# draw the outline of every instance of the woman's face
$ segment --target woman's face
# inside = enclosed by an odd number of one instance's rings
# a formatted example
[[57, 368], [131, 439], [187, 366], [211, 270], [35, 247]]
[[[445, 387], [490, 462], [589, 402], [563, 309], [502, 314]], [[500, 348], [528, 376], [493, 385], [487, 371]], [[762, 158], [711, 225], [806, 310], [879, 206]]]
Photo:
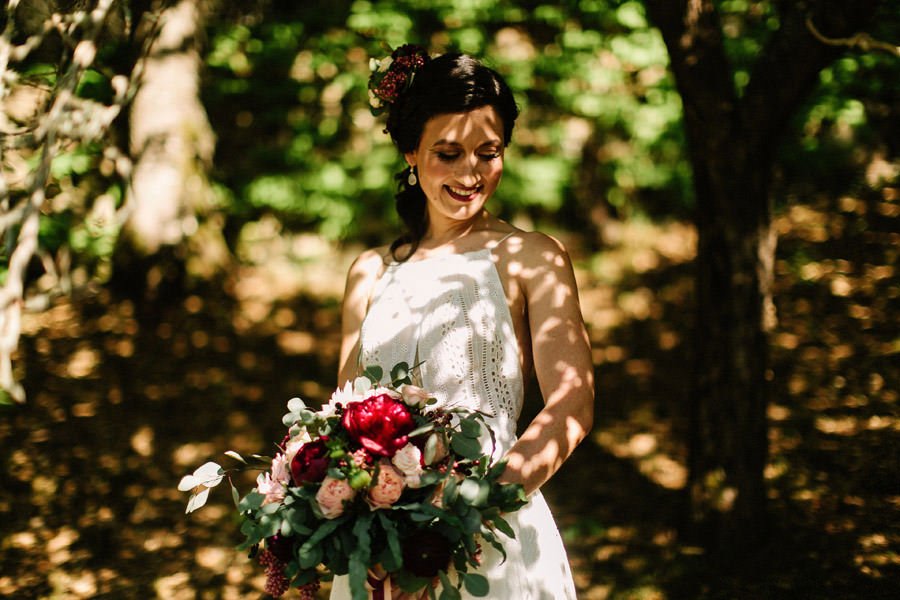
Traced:
[[431, 226], [468, 220], [480, 214], [487, 200], [492, 196], [500, 181], [503, 169], [503, 129], [501, 120], [493, 106], [483, 106], [468, 112], [437, 115], [426, 122], [417, 150], [405, 155], [407, 162], [416, 168], [417, 175], [428, 202], [428, 213]]

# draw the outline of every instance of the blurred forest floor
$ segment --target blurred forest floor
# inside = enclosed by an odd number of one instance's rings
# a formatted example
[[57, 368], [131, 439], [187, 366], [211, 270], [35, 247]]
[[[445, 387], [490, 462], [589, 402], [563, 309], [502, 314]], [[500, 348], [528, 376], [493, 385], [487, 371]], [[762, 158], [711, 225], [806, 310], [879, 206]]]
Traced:
[[[582, 600], [716, 598], [900, 598], [900, 272], [900, 200], [894, 187], [875, 197], [793, 205], [777, 218], [780, 240], [775, 301], [780, 322], [773, 336], [770, 481], [772, 535], [766, 548], [737, 565], [713, 565], [698, 546], [676, 534], [680, 493], [686, 477], [684, 446], [691, 349], [693, 229], [681, 223], [626, 222], [607, 226], [605, 247], [592, 257], [567, 238], [578, 265], [584, 312], [590, 327], [598, 378], [598, 418], [594, 433], [545, 489], [565, 537]], [[185, 517], [186, 494], [176, 491], [179, 478], [207, 460], [227, 461], [222, 451], [267, 452], [283, 434], [280, 418], [290, 396], [323, 401], [334, 388], [339, 336], [339, 298], [351, 250], [338, 255], [314, 238], [280, 236], [277, 223], [262, 223], [242, 253], [243, 263], [223, 285], [195, 287], [181, 297], [144, 304], [115, 299], [107, 290], [82, 300], [61, 302], [28, 320], [19, 359], [27, 371], [28, 404], [4, 408], [0, 414], [0, 596], [14, 598], [261, 598], [262, 571], [232, 548], [240, 541], [227, 488], [213, 490], [209, 506]], [[250, 474], [236, 481], [243, 494], [253, 484]]]

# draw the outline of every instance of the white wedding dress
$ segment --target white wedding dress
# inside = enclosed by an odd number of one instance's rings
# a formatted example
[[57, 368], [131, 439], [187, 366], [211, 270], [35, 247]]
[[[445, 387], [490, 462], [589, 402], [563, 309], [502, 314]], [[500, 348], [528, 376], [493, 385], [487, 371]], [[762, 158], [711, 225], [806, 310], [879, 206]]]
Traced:
[[[398, 362], [422, 363], [419, 372], [422, 386], [434, 394], [441, 405], [477, 409], [492, 415], [488, 420], [496, 439], [495, 458], [501, 458], [515, 442], [517, 421], [522, 407], [524, 386], [518, 346], [505, 294], [489, 248], [472, 252], [440, 256], [389, 265], [375, 287], [372, 301], [361, 330], [361, 366], [379, 365], [387, 373]], [[488, 543], [483, 544], [483, 561], [477, 572], [489, 579], [491, 600], [574, 600], [576, 596], [567, 556], [555, 522], [541, 493], [535, 492], [525, 507], [506, 518], [516, 533], [515, 540], [499, 534], [507, 554], [506, 560]], [[331, 600], [347, 600], [351, 597], [346, 576], [334, 578]], [[482, 444], [486, 453], [492, 450], [489, 438]], [[464, 599], [472, 598], [462, 589]]]

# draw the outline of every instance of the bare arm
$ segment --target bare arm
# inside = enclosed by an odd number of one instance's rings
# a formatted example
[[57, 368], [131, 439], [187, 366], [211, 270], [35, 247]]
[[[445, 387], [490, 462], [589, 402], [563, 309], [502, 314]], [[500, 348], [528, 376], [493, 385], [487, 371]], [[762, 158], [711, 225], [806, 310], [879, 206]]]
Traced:
[[360, 329], [366, 314], [372, 289], [384, 265], [381, 253], [377, 250], [369, 250], [360, 255], [351, 266], [348, 272], [342, 306], [342, 334], [339, 360], [338, 385], [342, 385], [347, 381], [357, 376], [357, 364], [360, 342]]
[[564, 248], [552, 238], [538, 234], [530, 234], [521, 255], [522, 269], [519, 277], [525, 293], [529, 328], [531, 333], [534, 367], [544, 400], [544, 408], [539, 412], [507, 455], [508, 464], [504, 480], [524, 484], [526, 493], [533, 493], [554, 474], [588, 433], [593, 423], [594, 395], [593, 369], [589, 342], [579, 305], [576, 283], [570, 260]]

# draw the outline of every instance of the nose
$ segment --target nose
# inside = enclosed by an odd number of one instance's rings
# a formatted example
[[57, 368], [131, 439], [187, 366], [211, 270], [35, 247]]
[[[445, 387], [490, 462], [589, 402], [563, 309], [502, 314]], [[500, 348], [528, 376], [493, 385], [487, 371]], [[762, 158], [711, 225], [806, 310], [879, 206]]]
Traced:
[[473, 156], [457, 161], [456, 166], [457, 167], [454, 174], [459, 183], [465, 186], [470, 186], [474, 187], [480, 180], [478, 156]]

